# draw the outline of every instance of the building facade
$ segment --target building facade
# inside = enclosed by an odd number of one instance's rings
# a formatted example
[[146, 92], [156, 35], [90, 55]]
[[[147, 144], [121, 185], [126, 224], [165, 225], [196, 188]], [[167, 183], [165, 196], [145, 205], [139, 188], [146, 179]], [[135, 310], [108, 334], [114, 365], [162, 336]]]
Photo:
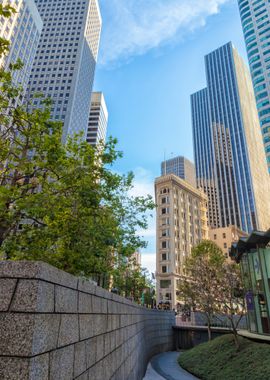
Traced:
[[93, 92], [91, 98], [91, 104], [89, 120], [86, 140], [93, 146], [97, 146], [100, 143], [106, 141], [106, 136], [108, 120], [108, 113], [107, 108], [104, 97], [102, 92]]
[[179, 282], [185, 274], [184, 261], [191, 253], [192, 247], [196, 245], [202, 240], [208, 238], [207, 214], [207, 198], [205, 194], [174, 174], [170, 174], [156, 179], [155, 184], [155, 191], [157, 208], [156, 215], [156, 275], [157, 297], [157, 304], [163, 303], [167, 303], [171, 309], [176, 309], [179, 301], [178, 292], [178, 288]]
[[15, 9], [17, 11], [8, 18], [1, 16], [0, 19], [0, 37], [10, 41], [9, 52], [6, 56], [0, 57], [0, 67], [4, 67], [6, 71], [11, 64], [16, 62], [20, 59], [23, 64], [22, 69], [14, 72], [12, 77], [15, 85], [21, 85], [24, 91], [26, 91], [34, 59], [37, 49], [42, 29], [43, 24], [34, 1], [35, 0], [19, 0], [12, 2], [6, 0], [2, 0], [2, 5], [12, 5]]
[[[246, 233], [256, 229], [266, 230], [270, 225], [270, 184], [264, 152], [255, 100], [250, 75], [248, 70], [238, 53], [230, 42], [205, 56], [207, 87], [204, 93], [207, 98], [207, 104], [199, 91], [191, 97], [192, 109], [193, 130], [195, 153], [195, 162], [197, 173], [198, 185], [212, 181], [214, 188], [213, 193], [216, 197], [217, 216], [216, 225], [212, 224], [213, 227], [225, 227], [233, 224]], [[209, 208], [213, 203], [208, 190]], [[206, 159], [207, 151], [209, 159], [205, 161], [203, 169], [201, 162]], [[214, 212], [210, 210], [209, 215]]]
[[252, 333], [254, 338], [260, 338], [257, 334], [270, 335], [270, 248], [269, 244], [270, 240], [270, 230], [265, 232], [253, 231], [248, 237], [240, 238], [239, 242], [232, 245], [230, 253], [231, 257], [238, 263], [240, 263], [244, 288], [244, 292], [246, 304], [248, 321], [248, 330]]
[[241, 21], [244, 35], [249, 63], [253, 84], [255, 94], [261, 129], [269, 172], [270, 172], [270, 84], [269, 80], [270, 74], [270, 5], [269, 1], [263, 0], [253, 1], [255, 0], [238, 0], [238, 4], [240, 12]]
[[216, 243], [222, 250], [224, 254], [227, 259], [229, 258], [229, 251], [231, 247], [232, 244], [238, 241], [240, 237], [244, 237], [248, 235], [235, 226], [227, 226], [229, 227], [218, 228], [209, 230], [209, 239]]
[[[98, 0], [60, 0], [54, 1], [34, 0], [44, 24], [43, 30], [31, 74], [28, 89], [28, 95], [30, 99], [36, 93], [41, 93], [52, 99], [53, 103], [51, 116], [53, 120], [63, 121], [63, 132], [62, 139], [64, 143], [68, 137], [81, 132], [85, 140], [88, 126], [92, 88], [98, 51], [101, 27], [101, 18]], [[33, 99], [34, 106], [38, 107], [41, 101], [40, 99]]]
[[218, 202], [218, 194], [217, 179], [215, 169], [215, 160], [213, 148], [212, 133], [209, 109], [209, 100], [208, 89], [206, 88], [192, 95], [191, 96], [193, 142], [195, 161], [197, 187], [202, 189], [208, 197], [208, 223], [211, 228], [218, 228], [221, 224]]
[[196, 187], [196, 182], [195, 167], [193, 163], [184, 157], [182, 156], [178, 156], [164, 161], [161, 164], [161, 174], [162, 176], [170, 174], [172, 174], [176, 175], [190, 183], [192, 186]]

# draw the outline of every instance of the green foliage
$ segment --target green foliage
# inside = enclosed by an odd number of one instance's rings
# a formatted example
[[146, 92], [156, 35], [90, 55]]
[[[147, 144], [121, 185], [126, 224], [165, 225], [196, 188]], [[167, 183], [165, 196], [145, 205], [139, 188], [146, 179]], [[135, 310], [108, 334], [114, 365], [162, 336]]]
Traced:
[[[147, 227], [145, 211], [155, 208], [151, 197], [130, 197], [129, 192], [132, 187], [133, 174], [119, 175], [111, 170], [112, 165], [122, 154], [116, 150], [116, 140], [111, 138], [106, 145], [101, 145], [94, 149], [78, 135], [69, 139], [64, 147], [61, 142], [62, 124], [50, 120], [51, 101], [44, 99], [41, 108], [35, 109], [32, 104], [18, 105], [17, 99], [22, 93], [21, 88], [15, 87], [12, 82], [12, 73], [22, 67], [21, 61], [11, 66], [9, 71], [0, 70], [0, 257], [15, 260], [43, 260], [59, 268], [74, 274], [89, 277], [93, 274], [113, 274], [118, 259], [128, 257], [136, 250], [147, 245], [136, 234], [137, 228], [142, 229]], [[13, 10], [9, 7], [0, 7], [0, 14], [8, 17]], [[0, 47], [0, 55], [6, 49]]]
[[[12, 14], [16, 12], [15, 8], [11, 7], [13, 6], [7, 5], [3, 6], [3, 4], [0, 4], [0, 16], [4, 16], [2, 17], [8, 18], [12, 16]], [[8, 52], [9, 48], [9, 41], [8, 41], [5, 39], [0, 37], [0, 58], [5, 54]]]
[[198, 377], [203, 380], [214, 380], [218, 379], [227, 380], [244, 380], [248, 379], [259, 380], [268, 380], [270, 376], [270, 361], [269, 363], [270, 348], [269, 344], [257, 343], [239, 336], [240, 351], [237, 351], [234, 343], [234, 339], [233, 335], [224, 335], [209, 342], [197, 346], [181, 354], [179, 360], [179, 364], [184, 368]]

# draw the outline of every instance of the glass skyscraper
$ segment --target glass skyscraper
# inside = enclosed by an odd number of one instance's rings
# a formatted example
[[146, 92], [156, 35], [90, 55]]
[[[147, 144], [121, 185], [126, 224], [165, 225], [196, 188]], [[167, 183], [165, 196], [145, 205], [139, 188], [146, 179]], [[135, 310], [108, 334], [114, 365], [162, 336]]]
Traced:
[[260, 131], [259, 122], [250, 75], [248, 70], [238, 53], [230, 42], [207, 55], [205, 60], [207, 83], [207, 88], [191, 95], [193, 129], [197, 185], [203, 188], [208, 196], [209, 217], [211, 227], [223, 227], [234, 225], [247, 232], [257, 229], [268, 229], [270, 225], [270, 184]]
[[0, 58], [0, 67], [4, 67], [7, 71], [11, 63], [15, 63], [19, 58], [23, 63], [23, 68], [14, 72], [12, 76], [14, 84], [21, 85], [24, 91], [27, 89], [29, 79], [36, 51], [38, 46], [43, 24], [34, 1], [35, 0], [19, 0], [12, 2], [6, 0], [2, 0], [2, 5], [12, 5], [17, 12], [12, 14], [10, 18], [0, 17], [0, 37], [6, 39], [10, 42], [9, 51], [7, 55]]
[[108, 122], [108, 112], [104, 96], [102, 92], [93, 92], [91, 98], [91, 108], [90, 113], [86, 140], [90, 145], [95, 146], [102, 142], [105, 143], [106, 139], [107, 126]]
[[164, 175], [173, 174], [183, 179], [188, 182], [193, 186], [196, 188], [196, 181], [195, 168], [193, 163], [186, 158], [182, 156], [179, 156], [166, 160], [161, 163], [161, 173], [162, 177]]
[[269, 83], [270, 75], [270, 5], [269, 1], [263, 0], [238, 0], [239, 9], [246, 46], [249, 63], [253, 84], [261, 128], [268, 166], [269, 174], [270, 172], [270, 81]]
[[[101, 25], [101, 18], [98, 0], [35, 0], [36, 4], [44, 25], [30, 78], [28, 91], [30, 97], [37, 93], [42, 93], [53, 100], [52, 115], [52, 120], [59, 120], [63, 122], [63, 143], [69, 135], [82, 132], [85, 139], [88, 126], [91, 96], [100, 37]], [[34, 106], [39, 106], [40, 99], [34, 99]]]

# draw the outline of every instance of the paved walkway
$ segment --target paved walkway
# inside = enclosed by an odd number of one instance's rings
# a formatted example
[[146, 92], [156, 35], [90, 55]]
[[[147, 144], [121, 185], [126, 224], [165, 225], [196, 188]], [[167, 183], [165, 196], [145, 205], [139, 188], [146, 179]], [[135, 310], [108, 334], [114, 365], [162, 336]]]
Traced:
[[198, 379], [180, 367], [177, 361], [178, 358], [181, 353], [177, 352], [167, 352], [153, 357], [150, 363], [149, 363], [147, 371], [144, 380], [194, 380]]

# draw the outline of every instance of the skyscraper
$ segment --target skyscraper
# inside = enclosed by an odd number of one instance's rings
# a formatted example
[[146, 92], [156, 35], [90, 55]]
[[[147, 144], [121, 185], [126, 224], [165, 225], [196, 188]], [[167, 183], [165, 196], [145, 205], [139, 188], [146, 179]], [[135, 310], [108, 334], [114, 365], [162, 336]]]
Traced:
[[207, 191], [209, 202], [209, 207], [214, 204], [217, 208], [217, 220], [211, 227], [225, 227], [229, 225], [235, 225], [246, 232], [256, 229], [268, 229], [270, 225], [270, 186], [260, 130], [258, 117], [250, 75], [246, 66], [230, 42], [209, 54], [205, 57], [207, 88], [191, 96], [196, 171], [198, 183], [210, 187], [209, 182], [213, 185], [213, 198], [211, 198], [211, 191]]
[[246, 46], [249, 63], [257, 105], [263, 139], [267, 159], [269, 174], [270, 172], [270, 84], [269, 80], [270, 74], [270, 5], [269, 1], [263, 0], [238, 0], [239, 9]]
[[178, 286], [183, 275], [185, 275], [184, 264], [185, 258], [191, 254], [191, 249], [202, 240], [208, 238], [207, 216], [206, 215], [207, 209], [206, 205], [207, 201], [207, 197], [202, 191], [197, 189], [186, 181], [173, 174], [158, 177], [155, 182], [155, 191], [157, 208], [156, 227], [156, 269], [157, 291], [157, 303], [166, 302], [169, 304], [171, 309], [176, 308], [179, 301]]
[[190, 183], [192, 186], [196, 187], [196, 181], [195, 168], [193, 163], [184, 157], [182, 156], [178, 156], [164, 161], [161, 164], [161, 175], [172, 174], [176, 175]]
[[10, 42], [9, 50], [9, 54], [0, 58], [0, 67], [3, 67], [7, 70], [10, 64], [16, 62], [19, 58], [23, 64], [23, 68], [13, 73], [13, 80], [14, 84], [21, 85], [24, 91], [26, 90], [33, 62], [38, 45], [43, 24], [34, 1], [35, 0], [19, 0], [11, 3], [10, 1], [5, 0], [1, 1], [3, 6], [11, 4], [15, 9], [16, 13], [12, 14], [10, 18], [0, 17], [0, 37], [6, 39]]
[[108, 119], [108, 113], [104, 97], [102, 92], [93, 92], [91, 98], [91, 106], [89, 120], [86, 140], [93, 146], [98, 145], [101, 141], [106, 142], [106, 135]]
[[[98, 51], [101, 26], [101, 18], [99, 9], [98, 0], [61, 0], [53, 1], [35, 0], [37, 6], [43, 22], [44, 26], [34, 63], [29, 84], [29, 93], [30, 97], [37, 92], [42, 92], [46, 97], [50, 97], [53, 101], [52, 114], [52, 120], [63, 120], [63, 143], [69, 135], [82, 132], [86, 139], [89, 115], [91, 94]], [[34, 105], [39, 106], [40, 99], [34, 99]]]

